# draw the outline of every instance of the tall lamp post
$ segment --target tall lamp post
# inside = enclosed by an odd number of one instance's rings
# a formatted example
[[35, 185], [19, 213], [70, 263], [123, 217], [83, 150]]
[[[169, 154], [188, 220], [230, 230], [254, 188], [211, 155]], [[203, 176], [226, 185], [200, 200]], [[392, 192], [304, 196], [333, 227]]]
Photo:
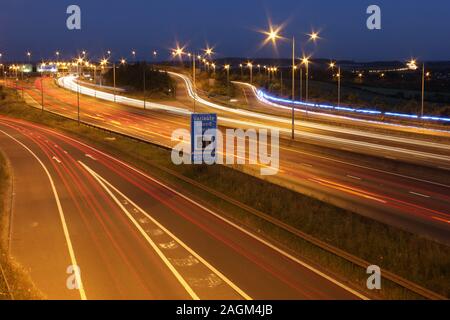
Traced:
[[[192, 60], [192, 69], [193, 89], [193, 111], [195, 114], [196, 110], [196, 98], [197, 100], [196, 91], [196, 61], [197, 55], [194, 53], [185, 53], [183, 48], [178, 47], [172, 53], [174, 57], [180, 57], [181, 60], [183, 56], [184, 55], [188, 55]], [[212, 49], [208, 49], [204, 51], [211, 56], [212, 53]], [[201, 58], [201, 55], [197, 57]]]
[[144, 110], [146, 110], [146, 74], [147, 64], [144, 60], [143, 71], [143, 92], [144, 106]]
[[193, 103], [193, 111], [195, 114], [196, 108], [196, 55], [194, 54], [192, 54], [192, 65], [193, 71], [192, 69], [193, 75], [193, 91], [194, 96]]
[[[422, 67], [421, 83], [421, 118], [425, 117], [424, 116], [425, 95], [425, 63], [422, 63]], [[415, 59], [410, 60], [412, 61], [408, 61], [407, 66], [409, 69], [414, 71], [418, 69], [417, 62]]]
[[423, 63], [422, 66], [422, 86], [421, 90], [422, 95], [421, 100], [421, 117], [423, 120], [424, 115], [424, 111], [425, 93], [425, 63]]
[[309, 64], [310, 62], [308, 57], [303, 57], [302, 60], [302, 64], [306, 65], [305, 66], [305, 75], [306, 79], [305, 88], [305, 102], [308, 102], [309, 94]]
[[329, 65], [329, 66], [333, 71], [335, 67], [337, 67], [337, 71], [336, 78], [337, 76], [338, 94], [338, 98], [337, 103], [338, 107], [340, 106], [341, 96], [341, 67], [336, 65], [336, 63], [335, 62], [331, 62]]
[[227, 63], [224, 67], [225, 71], [226, 69], [227, 77], [227, 93], [229, 97], [230, 95], [230, 65], [228, 64]]
[[6, 75], [5, 66], [2, 61], [3, 54], [1, 52], [0, 54], [0, 65], [2, 69], [2, 73], [4, 76], [4, 85], [6, 88]]
[[[291, 132], [292, 139], [295, 139], [295, 105], [294, 101], [295, 97], [295, 43], [295, 37], [292, 37], [292, 93], [291, 91], [292, 97], [292, 110], [291, 114], [292, 122], [292, 134]], [[281, 26], [280, 28], [275, 28], [275, 29], [271, 26], [270, 25], [270, 29], [268, 32], [264, 32], [267, 36], [265, 43], [270, 42], [270, 41], [275, 45], [277, 40], [282, 38], [279, 34], [281, 30]]]

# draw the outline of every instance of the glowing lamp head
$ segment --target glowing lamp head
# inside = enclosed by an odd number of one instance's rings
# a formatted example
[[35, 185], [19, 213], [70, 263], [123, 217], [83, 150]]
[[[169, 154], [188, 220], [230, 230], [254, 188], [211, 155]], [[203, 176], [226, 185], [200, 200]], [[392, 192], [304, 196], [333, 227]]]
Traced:
[[310, 40], [315, 42], [316, 41], [319, 39], [319, 35], [318, 32], [311, 32], [313, 33], [309, 34]]
[[213, 53], [213, 49], [212, 48], [209, 48], [205, 49], [205, 51], [206, 55], [211, 56]]

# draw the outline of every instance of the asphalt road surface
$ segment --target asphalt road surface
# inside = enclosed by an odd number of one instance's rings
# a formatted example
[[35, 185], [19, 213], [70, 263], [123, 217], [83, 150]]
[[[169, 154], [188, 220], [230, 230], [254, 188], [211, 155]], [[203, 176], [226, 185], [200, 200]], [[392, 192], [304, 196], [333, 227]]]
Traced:
[[150, 176], [115, 158], [74, 139], [49, 129], [20, 120], [0, 117], [0, 147], [12, 166], [14, 189], [11, 234], [11, 254], [27, 270], [38, 287], [49, 299], [359, 299], [365, 297], [327, 274], [290, 255], [255, 235], [235, 225], [214, 212], [183, 195], [183, 190], [175, 190]]
[[[428, 237], [449, 245], [450, 218], [449, 185], [450, 178], [449, 171], [442, 168], [432, 168], [402, 163], [397, 159], [384, 159], [381, 162], [380, 157], [355, 157], [356, 149], [335, 150], [330, 145], [326, 150], [309, 149], [282, 139], [280, 148], [280, 171], [276, 177], [270, 178], [275, 182], [287, 185], [301, 192], [381, 221]], [[181, 128], [189, 129], [188, 113], [191, 103], [182, 99], [162, 104], [148, 103], [145, 110], [133, 105], [138, 103], [131, 99], [125, 98], [121, 104], [105, 100], [114, 98], [109, 94], [95, 91], [95, 95], [105, 99], [81, 96], [81, 119], [86, 122], [170, 147], [176, 143], [170, 138], [173, 130]], [[74, 118], [77, 117], [77, 98], [75, 94], [58, 87], [51, 79], [46, 79], [44, 83], [45, 93], [45, 109]], [[39, 108], [40, 81], [36, 81], [34, 86], [25, 91], [32, 97], [29, 102]], [[407, 143], [413, 153], [416, 144]], [[382, 165], [383, 161], [389, 161], [389, 166]], [[445, 148], [436, 148], [442, 152], [446, 152]], [[169, 107], [169, 112], [160, 109]], [[414, 139], [422, 144], [423, 140]]]

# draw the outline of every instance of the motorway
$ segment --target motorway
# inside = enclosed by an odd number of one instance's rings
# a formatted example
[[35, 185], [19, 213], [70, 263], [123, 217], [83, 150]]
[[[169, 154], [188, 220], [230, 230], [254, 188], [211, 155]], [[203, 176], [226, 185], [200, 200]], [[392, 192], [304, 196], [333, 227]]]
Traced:
[[[340, 146], [337, 151], [330, 148], [320, 149], [292, 143], [282, 138], [280, 149], [280, 173], [270, 180], [290, 187], [303, 193], [351, 210], [370, 217], [428, 237], [450, 245], [450, 221], [449, 172], [443, 169], [413, 166], [390, 159], [379, 160], [374, 157], [363, 157], [357, 154], [355, 149]], [[171, 138], [172, 131], [179, 128], [189, 129], [187, 117], [192, 104], [181, 99], [162, 104], [150, 103], [146, 104], [147, 110], [138, 108], [139, 101], [119, 96], [115, 97], [121, 104], [111, 102], [112, 95], [104, 92], [95, 91], [95, 95], [103, 99], [96, 99], [83, 95], [81, 99], [81, 119], [86, 122], [170, 147], [175, 143]], [[44, 83], [45, 89], [45, 108], [76, 119], [76, 95], [58, 87], [48, 78]], [[39, 108], [35, 101], [40, 101], [40, 81], [36, 81], [33, 86], [26, 89], [31, 98], [29, 102]], [[427, 151], [436, 156], [444, 156], [436, 152], [447, 152], [441, 142]], [[411, 152], [424, 152], [413, 149], [419, 145], [412, 143], [409, 138], [407, 143], [401, 146], [405, 151], [408, 145]], [[419, 148], [423, 148], [423, 140], [412, 139], [420, 143]], [[85, 88], [81, 91], [90, 95], [89, 89]], [[209, 109], [199, 103], [198, 108]], [[449, 166], [448, 160], [443, 165]], [[432, 162], [436, 160], [427, 158]]]
[[[10, 253], [29, 273], [34, 282], [47, 298], [54, 299], [362, 299], [366, 298], [346, 285], [227, 220], [220, 215], [184, 195], [182, 190], [177, 190], [117, 159], [84, 143], [50, 129], [24, 121], [0, 116], [0, 147], [12, 168], [14, 189], [11, 225]], [[80, 272], [73, 273], [69, 266], [78, 266]]]

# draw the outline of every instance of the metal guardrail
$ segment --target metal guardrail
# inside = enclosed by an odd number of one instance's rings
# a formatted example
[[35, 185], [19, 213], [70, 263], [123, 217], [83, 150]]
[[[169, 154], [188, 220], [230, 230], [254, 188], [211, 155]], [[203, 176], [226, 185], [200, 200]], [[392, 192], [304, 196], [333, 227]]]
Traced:
[[[196, 181], [179, 174], [172, 170], [158, 165], [152, 164], [152, 166], [201, 189], [252, 214], [265, 221], [300, 238], [301, 239], [327, 252], [351, 263], [365, 270], [372, 264], [362, 259], [333, 246], [301, 231], [271, 216], [242, 203], [222, 193], [208, 187]], [[383, 271], [382, 277], [424, 298], [432, 300], [447, 300], [448, 298], [423, 287], [401, 277], [389, 271]], [[79, 123], [83, 125], [117, 135], [164, 149], [171, 150], [170, 146], [161, 145], [160, 143], [140, 138], [88, 123], [81, 120]], [[52, 114], [65, 119], [77, 122], [77, 119], [71, 118], [54, 112], [49, 110], [44, 110]]]

